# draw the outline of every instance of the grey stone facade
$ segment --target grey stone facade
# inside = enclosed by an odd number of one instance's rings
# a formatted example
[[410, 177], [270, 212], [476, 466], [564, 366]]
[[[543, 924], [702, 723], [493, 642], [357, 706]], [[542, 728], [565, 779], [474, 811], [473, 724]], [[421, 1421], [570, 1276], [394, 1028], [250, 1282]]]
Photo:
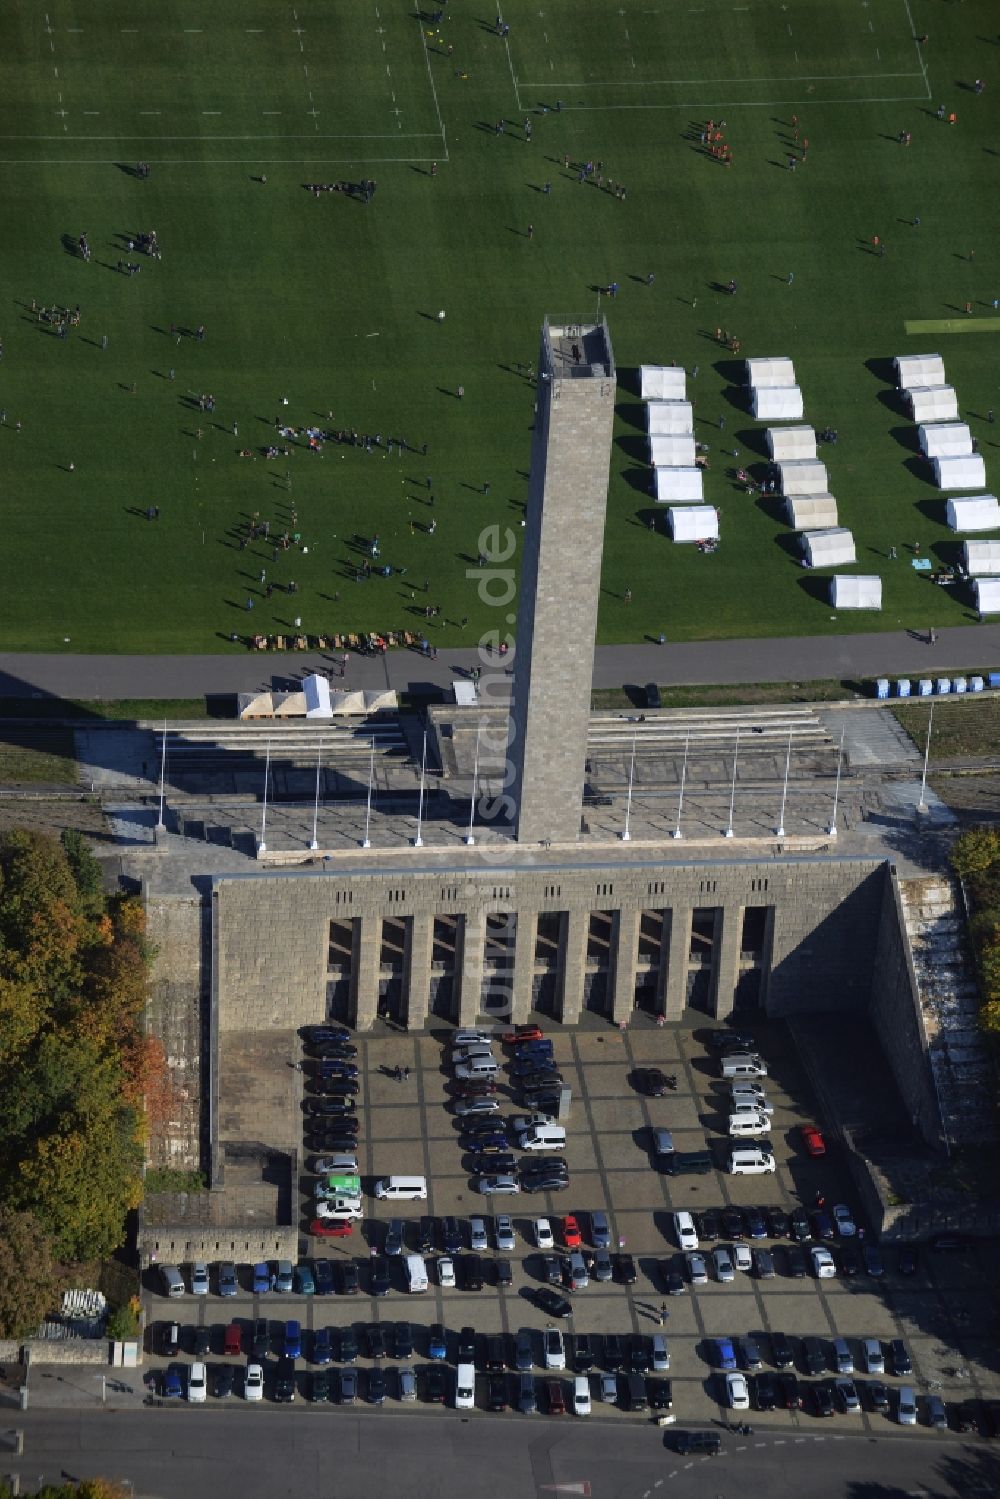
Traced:
[[494, 866], [465, 849], [443, 870], [414, 850], [396, 862], [386, 855], [365, 854], [324, 870], [218, 878], [214, 883], [217, 1034], [289, 1031], [332, 1015], [361, 1030], [369, 1030], [380, 1012], [415, 1030], [439, 1020], [471, 1024], [483, 1016], [520, 1022], [536, 1011], [572, 1024], [584, 1010], [626, 1023], [636, 1007], [677, 1020], [687, 1005], [720, 1016], [743, 1004], [775, 1014], [863, 1010], [869, 1005], [882, 925], [894, 915], [883, 903], [888, 867], [875, 861], [840, 859], [690, 864], [654, 859], [615, 864], [612, 853], [592, 861], [534, 852], [526, 859], [513, 848]]
[[518, 615], [509, 744], [511, 804], [519, 843], [574, 842], [579, 838], [608, 483], [616, 385], [613, 359], [607, 325], [556, 326], [546, 321], [542, 333]]

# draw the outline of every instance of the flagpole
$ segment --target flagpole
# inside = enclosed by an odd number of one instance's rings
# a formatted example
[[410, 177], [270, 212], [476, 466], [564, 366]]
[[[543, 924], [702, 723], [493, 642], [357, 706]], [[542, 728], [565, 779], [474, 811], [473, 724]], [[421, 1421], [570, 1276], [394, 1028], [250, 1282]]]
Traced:
[[680, 827], [686, 779], [690, 734], [690, 728], [686, 730], [685, 745], [677, 813], [676, 825], [672, 837], [676, 840], [682, 839], [681, 825]]
[[318, 808], [320, 781], [321, 746], [318, 744], [315, 788], [313, 829], [310, 849], [315, 852], [318, 848]]
[[775, 830], [776, 837], [785, 837], [784, 818], [786, 804], [792, 736], [792, 728], [789, 726], [783, 787], [781, 805], [781, 810], [779, 815], [778, 826]]
[[418, 847], [423, 847], [422, 832], [422, 824], [424, 797], [427, 737], [427, 731], [425, 727], [423, 738], [419, 799], [418, 808], [417, 831], [413, 846]]
[[164, 813], [165, 785], [165, 772], [167, 723], [164, 719], [162, 738], [159, 798], [159, 805], [158, 820], [155, 831], [165, 832]]
[[838, 754], [837, 771], [835, 787], [835, 793], [831, 821], [827, 829], [828, 836], [836, 837], [838, 833], [837, 826], [837, 816], [839, 797], [839, 789], [841, 780], [843, 745], [846, 725], [842, 725], [842, 729]]
[[636, 737], [633, 733], [632, 741], [626, 812], [625, 826], [621, 836], [622, 841], [630, 841], [631, 837], [630, 828], [630, 816], [634, 779]]
[[733, 828], [733, 819], [739, 746], [740, 738], [740, 725], [738, 724], [736, 730], [736, 738], [734, 754], [730, 808], [728, 825], [724, 833], [725, 838], [734, 837]]
[[365, 832], [362, 847], [367, 849], [371, 846], [369, 837], [371, 806], [375, 748], [375, 742], [373, 738], [371, 742], [370, 763], [366, 809]]
[[932, 731], [934, 704], [932, 699], [930, 706], [921, 783], [920, 799], [916, 809], [921, 812], [926, 812], [928, 809], [925, 796]]
[[480, 753], [480, 745], [482, 725], [481, 720], [477, 728], [477, 733], [472, 792], [470, 804], [469, 825], [465, 841], [469, 847], [475, 844], [474, 830], [474, 821], [477, 795]]
[[266, 852], [266, 822], [267, 800], [270, 753], [270, 739], [266, 746], [266, 757], [262, 814], [261, 834], [258, 852], [262, 853]]

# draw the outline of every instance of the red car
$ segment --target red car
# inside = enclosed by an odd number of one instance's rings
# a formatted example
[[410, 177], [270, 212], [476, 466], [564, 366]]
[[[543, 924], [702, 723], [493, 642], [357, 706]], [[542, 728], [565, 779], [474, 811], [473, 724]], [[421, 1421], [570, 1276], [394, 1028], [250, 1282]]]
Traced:
[[239, 1356], [242, 1352], [242, 1341], [240, 1324], [232, 1323], [226, 1327], [224, 1335], [224, 1354]]
[[566, 1215], [562, 1221], [562, 1234], [564, 1243], [567, 1248], [579, 1248], [582, 1244], [582, 1234], [577, 1219], [572, 1215]]
[[352, 1234], [353, 1230], [351, 1220], [335, 1219], [324, 1220], [316, 1219], [311, 1223], [310, 1232], [313, 1236], [322, 1237], [345, 1238]]
[[501, 1034], [501, 1039], [505, 1044], [514, 1045], [525, 1042], [543, 1039], [543, 1032], [539, 1026], [532, 1024], [516, 1026], [513, 1031], [509, 1031]]
[[803, 1145], [808, 1155], [814, 1158], [825, 1156], [826, 1152], [826, 1146], [824, 1138], [820, 1130], [815, 1125], [804, 1125], [801, 1129], [801, 1133]]

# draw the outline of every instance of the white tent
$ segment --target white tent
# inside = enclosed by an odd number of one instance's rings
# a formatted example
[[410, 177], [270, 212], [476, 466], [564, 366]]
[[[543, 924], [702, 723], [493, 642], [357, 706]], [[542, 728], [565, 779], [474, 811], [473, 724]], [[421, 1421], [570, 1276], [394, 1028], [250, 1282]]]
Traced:
[[693, 434], [671, 434], [657, 433], [649, 437], [650, 461], [654, 467], [691, 467], [695, 465], [696, 450]]
[[684, 400], [686, 395], [686, 373], [683, 368], [671, 366], [641, 365], [640, 370], [640, 394], [643, 400]]
[[873, 575], [856, 576], [834, 575], [830, 580], [830, 600], [834, 607], [844, 609], [881, 609], [882, 582], [880, 577]]
[[918, 438], [921, 450], [927, 458], [958, 456], [967, 456], [973, 452], [971, 431], [966, 423], [938, 422], [918, 427]]
[[303, 684], [305, 699], [305, 716], [309, 719], [328, 719], [333, 717], [329, 679], [323, 676], [316, 674], [304, 677]]
[[825, 493], [829, 492], [829, 482], [826, 466], [818, 460], [792, 460], [778, 464], [780, 486], [783, 494], [808, 495]]
[[696, 467], [682, 468], [672, 468], [662, 467], [654, 469], [654, 492], [657, 502], [688, 501], [701, 502], [703, 498], [703, 481], [702, 470]]
[[949, 528], [958, 532], [976, 532], [996, 530], [1000, 529], [1000, 504], [994, 495], [983, 495], [949, 499], [946, 506], [946, 517]]
[[898, 356], [894, 360], [898, 386], [905, 391], [915, 387], [923, 387], [946, 384], [946, 377], [942, 357], [936, 354], [922, 355]]
[[931, 459], [935, 482], [940, 489], [967, 491], [984, 489], [986, 483], [985, 464], [983, 458], [979, 453], [965, 456], [939, 457]]
[[848, 565], [857, 562], [853, 534], [847, 528], [832, 528], [823, 530], [804, 532], [800, 538], [804, 557], [810, 567], [822, 567]]
[[978, 611], [982, 615], [993, 613], [1000, 613], [1000, 579], [986, 578], [988, 579], [976, 579], [972, 585]]
[[789, 525], [796, 530], [802, 531], [823, 528], [836, 527], [838, 523], [837, 501], [831, 494], [786, 496], [784, 506]]
[[694, 542], [719, 538], [718, 514], [715, 507], [707, 505], [694, 505], [692, 506], [672, 506], [668, 512], [668, 525], [674, 542]]
[[797, 386], [780, 388], [753, 388], [751, 405], [754, 417], [759, 420], [772, 421], [778, 420], [801, 421], [804, 410], [802, 394]]
[[963, 560], [965, 569], [971, 576], [992, 575], [1000, 575], [1000, 541], [970, 541], [963, 544]]
[[955, 420], [959, 417], [957, 395], [953, 387], [948, 385], [914, 386], [904, 393], [904, 397], [910, 409], [913, 419], [918, 422]]
[[747, 382], [753, 389], [790, 388], [797, 384], [792, 360], [786, 357], [750, 359], [746, 360]]
[[649, 434], [683, 434], [693, 432], [693, 408], [691, 402], [679, 400], [671, 401], [650, 401], [646, 408]]
[[770, 454], [774, 461], [779, 461], [816, 459], [817, 451], [815, 431], [811, 426], [806, 425], [784, 428], [768, 428], [765, 434]]

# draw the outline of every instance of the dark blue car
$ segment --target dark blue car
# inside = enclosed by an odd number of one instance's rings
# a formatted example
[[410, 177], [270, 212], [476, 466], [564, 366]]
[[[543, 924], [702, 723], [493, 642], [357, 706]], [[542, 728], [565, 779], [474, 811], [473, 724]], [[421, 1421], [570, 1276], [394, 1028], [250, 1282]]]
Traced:
[[432, 1324], [429, 1330], [428, 1345], [428, 1358], [436, 1361], [445, 1360], [447, 1356], [447, 1342], [445, 1329], [442, 1324]]
[[180, 1371], [172, 1366], [164, 1370], [162, 1385], [162, 1394], [164, 1398], [182, 1398], [183, 1392], [183, 1386]]
[[720, 1338], [715, 1341], [717, 1365], [722, 1371], [734, 1371], [738, 1368], [733, 1341], [729, 1338]]
[[301, 1326], [298, 1320], [286, 1320], [284, 1331], [284, 1357], [292, 1359], [296, 1359], [302, 1356]]
[[313, 1263], [314, 1276], [317, 1295], [330, 1295], [334, 1293], [333, 1267], [328, 1259], [315, 1259]]

